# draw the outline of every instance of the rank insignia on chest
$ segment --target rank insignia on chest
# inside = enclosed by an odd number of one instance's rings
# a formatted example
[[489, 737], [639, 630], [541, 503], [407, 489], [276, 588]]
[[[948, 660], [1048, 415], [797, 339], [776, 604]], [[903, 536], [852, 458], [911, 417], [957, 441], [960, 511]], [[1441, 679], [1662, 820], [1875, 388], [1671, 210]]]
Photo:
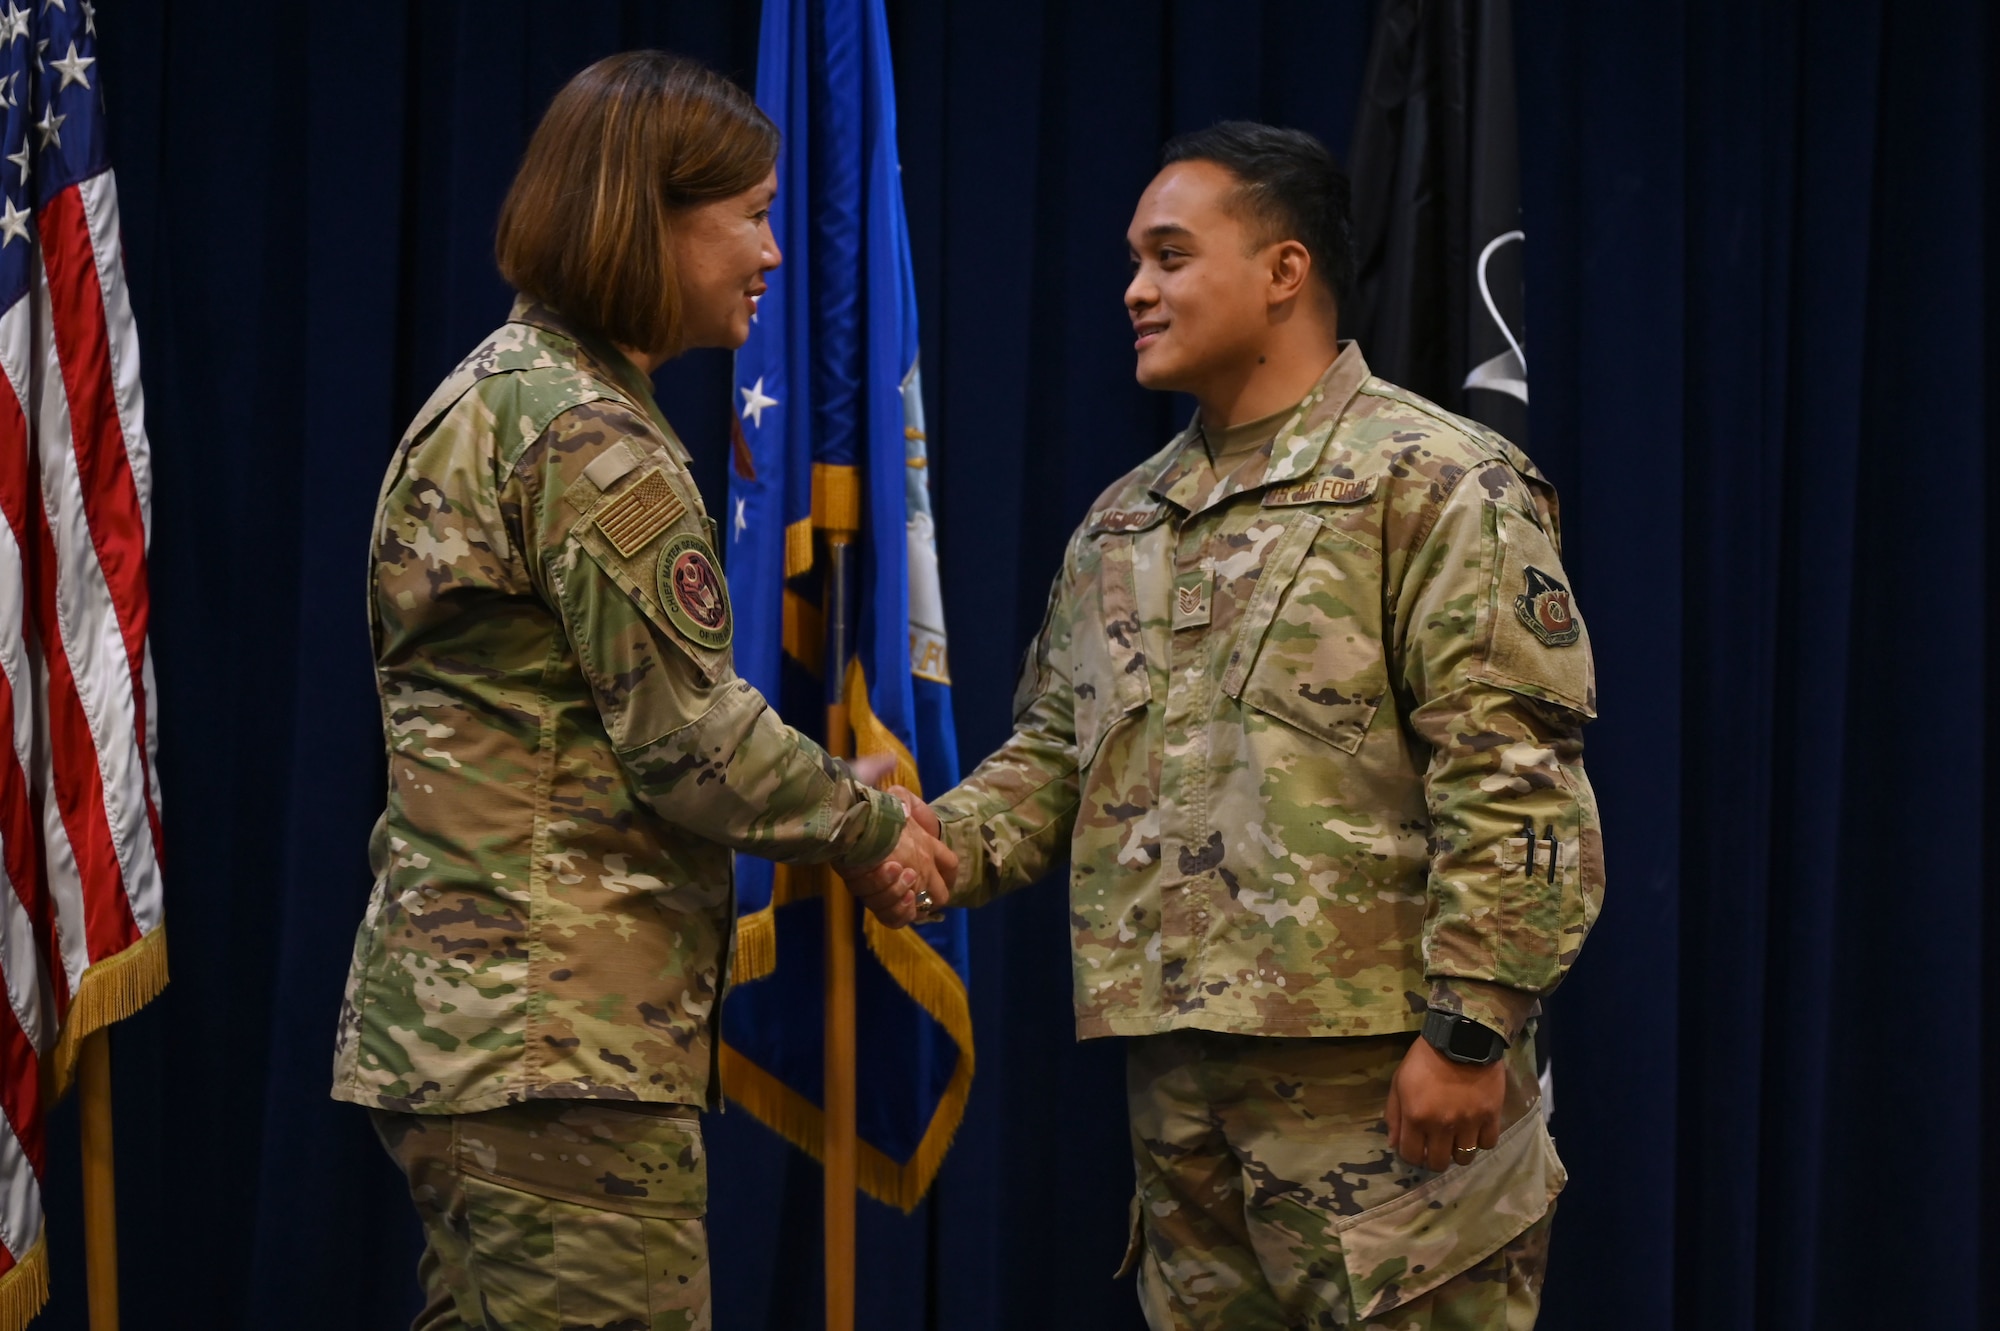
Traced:
[[714, 651], [728, 646], [732, 636], [731, 611], [727, 588], [707, 543], [693, 533], [685, 533], [672, 539], [661, 552], [658, 575], [660, 601], [675, 626], [697, 645]]
[[1514, 600], [1520, 620], [1544, 646], [1561, 647], [1577, 643], [1582, 632], [1574, 613], [1569, 588], [1533, 566], [1525, 566], [1526, 590]]
[[605, 504], [596, 519], [596, 526], [623, 558], [630, 558], [657, 537], [685, 512], [685, 506], [658, 471], [643, 476], [623, 493]]
[[1172, 626], [1174, 630], [1207, 625], [1211, 621], [1214, 572], [1211, 567], [1177, 575], [1172, 610]]

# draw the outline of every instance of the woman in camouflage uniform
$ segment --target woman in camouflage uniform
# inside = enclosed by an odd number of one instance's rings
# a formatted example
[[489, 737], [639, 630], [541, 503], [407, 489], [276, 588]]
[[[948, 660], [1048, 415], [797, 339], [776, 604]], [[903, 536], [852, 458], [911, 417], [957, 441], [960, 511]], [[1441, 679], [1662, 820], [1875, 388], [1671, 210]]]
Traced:
[[334, 1096], [371, 1107], [380, 1137], [406, 1174], [426, 1231], [424, 1328], [707, 1327], [706, 1168], [697, 1111], [716, 1100], [716, 1024], [733, 940], [732, 852], [835, 865], [887, 924], [908, 924], [919, 902], [941, 904], [956, 863], [885, 796], [786, 724], [732, 671], [729, 595], [685, 450], [653, 401], [649, 372], [690, 346], [740, 347], [778, 251], [768, 224], [779, 135], [746, 94], [708, 69], [659, 52], [631, 52], [593, 64], [560, 91], [535, 134], [500, 215], [497, 262], [520, 295], [507, 322], [464, 359], [419, 412], [391, 461], [376, 515], [370, 612], [388, 761], [388, 806], [372, 837], [375, 884], [359, 933], [336, 1045]]

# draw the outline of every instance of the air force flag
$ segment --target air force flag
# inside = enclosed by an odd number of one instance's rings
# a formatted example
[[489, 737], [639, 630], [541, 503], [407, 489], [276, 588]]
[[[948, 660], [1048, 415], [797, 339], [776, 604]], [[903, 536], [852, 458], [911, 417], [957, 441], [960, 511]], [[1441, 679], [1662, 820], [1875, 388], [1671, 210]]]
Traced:
[[[785, 260], [774, 273], [736, 367], [734, 460], [724, 538], [731, 591], [737, 608], [736, 668], [794, 724], [816, 733], [833, 689], [845, 700], [859, 753], [893, 755], [899, 782], [934, 796], [957, 782], [948, 665], [928, 492], [914, 284], [899, 176], [892, 72], [882, 0], [765, 0], [756, 99], [784, 133], [772, 227]], [[964, 917], [894, 932], [863, 915], [858, 982], [860, 1185], [877, 1198], [910, 1210], [926, 1192], [963, 1113], [973, 1070]], [[802, 1148], [817, 1154], [822, 1140], [822, 912], [816, 873], [739, 856], [739, 939], [734, 988], [724, 1010], [723, 1080], [728, 1095]], [[826, 660], [826, 533], [851, 533], [858, 556], [848, 660]]]

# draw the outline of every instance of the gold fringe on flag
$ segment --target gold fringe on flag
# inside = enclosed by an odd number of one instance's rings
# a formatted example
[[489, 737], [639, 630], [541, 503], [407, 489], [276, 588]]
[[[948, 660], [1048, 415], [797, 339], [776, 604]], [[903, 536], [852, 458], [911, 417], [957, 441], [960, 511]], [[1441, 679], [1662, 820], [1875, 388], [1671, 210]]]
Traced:
[[793, 901], [818, 897], [821, 893], [820, 866], [775, 864], [771, 901], [763, 908], [739, 919], [737, 925], [736, 959], [731, 971], [731, 983], [741, 983], [766, 977], [776, 969], [776, 909]]
[[[974, 1043], [968, 993], [954, 969], [914, 930], [891, 930], [864, 911], [865, 934], [871, 951], [903, 991], [938, 1023], [958, 1047], [958, 1061], [920, 1142], [908, 1160], [898, 1162], [864, 1140], [858, 1143], [857, 1183], [874, 1198], [909, 1212], [922, 1200], [941, 1165], [964, 1115], [975, 1068]], [[823, 1110], [724, 1041], [719, 1055], [724, 1092], [765, 1124], [816, 1159], [824, 1161]], [[740, 919], [735, 981], [745, 982], [767, 976], [776, 970], [776, 909], [784, 903], [819, 894], [818, 875], [832, 870], [780, 864], [775, 870], [772, 905]], [[850, 661], [846, 681], [848, 715], [859, 754], [890, 753], [897, 758], [893, 781], [921, 795], [915, 761], [905, 745], [873, 713], [859, 661]]]
[[958, 1047], [959, 1057], [924, 1135], [909, 1160], [898, 1166], [876, 1153], [887, 1169], [871, 1176], [875, 1164], [865, 1149], [857, 1165], [858, 1182], [876, 1197], [911, 1212], [922, 1199], [941, 1166], [965, 1113], [975, 1069], [974, 1044], [968, 996], [964, 983], [951, 966], [912, 929], [892, 930], [881, 924], [872, 914], [864, 912], [866, 937], [871, 950], [898, 985], [943, 1027]]
[[[824, 1158], [822, 1109], [725, 1043], [719, 1060], [727, 1094], [782, 1137], [817, 1160]], [[935, 1165], [919, 1180], [914, 1172], [915, 1156], [910, 1164], [899, 1164], [865, 1140], [858, 1140], [857, 1183], [872, 1196], [907, 1213], [915, 1209], [935, 1172]], [[936, 1119], [919, 1153], [930, 1147], [936, 1128]]]
[[84, 973], [65, 1017], [57, 1044], [44, 1063], [44, 1076], [55, 1097], [60, 1097], [70, 1086], [79, 1047], [83, 1039], [100, 1029], [134, 1014], [164, 988], [169, 977], [166, 929], [164, 923], [123, 951], [93, 963]]
[[22, 1331], [47, 1302], [49, 1297], [49, 1274], [44, 1233], [35, 1240], [27, 1254], [0, 1278], [0, 1331]]
[[773, 908], [768, 906], [738, 920], [734, 960], [730, 973], [731, 984], [755, 980], [769, 975], [776, 967], [776, 932]]
[[824, 655], [824, 621], [821, 609], [788, 587], [783, 593], [781, 635], [782, 650], [815, 676], [822, 674]]
[[812, 518], [814, 525], [820, 529], [853, 533], [861, 529], [861, 487], [858, 467], [850, 465], [816, 463], [812, 467]]
[[[941, 1166], [964, 1115], [975, 1068], [968, 995], [958, 976], [940, 956], [911, 931], [887, 929], [864, 911], [869, 947], [904, 990], [943, 1026], [959, 1047], [959, 1058], [922, 1139], [908, 1161], [898, 1162], [864, 1140], [858, 1141], [857, 1182], [871, 1197], [909, 1213], [921, 1202]], [[720, 1070], [727, 1095], [791, 1143], [817, 1160], [824, 1160], [824, 1115], [821, 1107], [724, 1042], [720, 1054]]]
[[856, 753], [860, 756], [887, 754], [894, 756], [896, 765], [889, 781], [921, 795], [921, 783], [914, 757], [898, 737], [874, 715], [869, 701], [865, 676], [857, 657], [849, 661], [844, 686], [849, 720], [854, 732]]
[[813, 519], [809, 516], [788, 525], [785, 530], [785, 578], [789, 580], [810, 571], [814, 567]]

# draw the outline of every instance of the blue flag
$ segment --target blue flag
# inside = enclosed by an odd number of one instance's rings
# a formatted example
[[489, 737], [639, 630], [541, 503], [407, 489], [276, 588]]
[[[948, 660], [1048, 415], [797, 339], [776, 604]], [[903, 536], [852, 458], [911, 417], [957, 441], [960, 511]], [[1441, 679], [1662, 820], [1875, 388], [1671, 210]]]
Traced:
[[[883, 0], [765, 0], [756, 99], [784, 134], [771, 224], [783, 255], [736, 362], [737, 416], [725, 537], [738, 671], [799, 728], [820, 735], [828, 698], [844, 698], [859, 753], [895, 756], [898, 782], [935, 797], [957, 781], [957, 759], [927, 476], [914, 283], [898, 168], [893, 80]], [[858, 948], [859, 1184], [878, 1199], [912, 1209], [926, 1192], [962, 1115], [973, 1072], [964, 917], [893, 932], [859, 911], [865, 945]], [[821, 1147], [823, 918], [817, 872], [744, 857], [738, 857], [739, 939], [734, 987], [724, 1007], [723, 1079], [727, 1094], [799, 1146], [817, 1155]], [[827, 531], [854, 532], [850, 658], [825, 660]]]

